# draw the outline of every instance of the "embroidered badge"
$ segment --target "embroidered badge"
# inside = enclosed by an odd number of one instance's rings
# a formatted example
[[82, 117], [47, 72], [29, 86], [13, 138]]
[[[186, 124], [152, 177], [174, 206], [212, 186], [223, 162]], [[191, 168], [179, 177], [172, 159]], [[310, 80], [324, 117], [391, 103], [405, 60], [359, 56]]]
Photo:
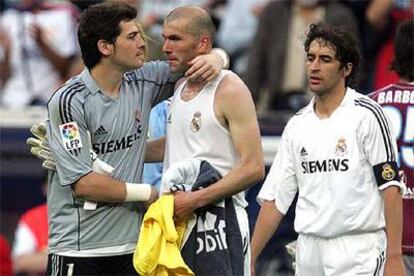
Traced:
[[338, 138], [337, 144], [335, 150], [335, 154], [338, 156], [345, 156], [343, 155], [347, 154], [347, 149], [346, 140], [344, 138], [340, 138], [339, 140]]
[[390, 164], [384, 164], [382, 168], [383, 169], [381, 175], [383, 179], [389, 181], [393, 179], [396, 175], [396, 173]]
[[135, 119], [138, 125], [139, 124], [141, 123], [141, 112], [140, 110], [136, 110], [135, 113]]
[[201, 129], [202, 125], [201, 114], [202, 116], [201, 112], [198, 111], [193, 114], [193, 117], [190, 124], [190, 127], [193, 132], [197, 132]]

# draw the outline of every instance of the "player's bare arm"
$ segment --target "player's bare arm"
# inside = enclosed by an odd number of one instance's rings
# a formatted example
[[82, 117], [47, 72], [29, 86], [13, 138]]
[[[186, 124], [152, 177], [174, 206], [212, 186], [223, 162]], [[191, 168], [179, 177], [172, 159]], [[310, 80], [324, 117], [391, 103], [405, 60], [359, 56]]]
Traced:
[[146, 149], [145, 158], [145, 162], [162, 162], [164, 157], [165, 147], [165, 136], [161, 138], [152, 140], [147, 142]]
[[403, 222], [402, 211], [402, 199], [399, 187], [395, 186], [390, 186], [383, 191], [384, 199], [384, 212], [386, 223], [387, 248], [386, 257], [386, 261], [384, 271], [384, 276], [399, 275], [404, 275], [404, 268], [402, 258], [402, 250], [401, 246], [402, 238], [402, 226]]
[[251, 244], [251, 275], [255, 275], [255, 267], [256, 261], [258, 257], [278, 227], [282, 218], [284, 216], [277, 208], [274, 200], [272, 201], [265, 200], [262, 205], [257, 219], [255, 228], [253, 234]]
[[240, 159], [240, 163], [218, 182], [204, 189], [190, 193], [175, 192], [175, 216], [179, 218], [187, 216], [197, 208], [204, 206], [216, 201], [233, 195], [247, 188], [264, 177], [264, 162], [261, 143], [261, 138], [254, 105], [251, 96], [250, 92], [241, 79], [232, 73], [224, 77], [218, 88], [215, 98], [215, 113], [217, 118], [229, 131], [236, 151]]
[[154, 202], [158, 197], [158, 193], [156, 189], [148, 184], [134, 184], [126, 183], [105, 175], [93, 172], [90, 173], [80, 178], [77, 182], [72, 185], [72, 188], [76, 196], [95, 202], [104, 202], [106, 203], [132, 201], [142, 201], [150, 203]]

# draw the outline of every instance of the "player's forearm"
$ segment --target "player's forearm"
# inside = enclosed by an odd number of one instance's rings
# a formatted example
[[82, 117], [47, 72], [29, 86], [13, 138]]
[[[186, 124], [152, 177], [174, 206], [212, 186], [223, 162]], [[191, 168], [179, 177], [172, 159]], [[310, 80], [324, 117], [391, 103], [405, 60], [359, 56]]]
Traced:
[[150, 141], [147, 142], [145, 157], [145, 162], [162, 162], [164, 157], [165, 147], [165, 137], [163, 137], [158, 139]]
[[398, 187], [394, 186], [385, 189], [384, 194], [384, 208], [386, 224], [387, 248], [387, 256], [396, 255], [402, 255], [401, 243], [402, 245], [402, 226], [403, 222], [402, 207], [402, 198]]
[[143, 183], [127, 183], [116, 180], [109, 176], [93, 172], [92, 172], [82, 177], [74, 184], [73, 188], [75, 195], [89, 201], [96, 202], [112, 203], [113, 202], [124, 202], [139, 201], [149, 203], [154, 202], [158, 197], [158, 193], [157, 189], [149, 184]]
[[82, 177], [74, 184], [73, 189], [76, 196], [84, 198], [87, 200], [98, 202], [123, 202], [126, 197], [126, 186], [124, 182], [116, 180], [109, 176], [93, 172], [92, 172]]
[[224, 177], [216, 183], [206, 188], [192, 193], [197, 193], [197, 208], [204, 206], [217, 201], [231, 196], [245, 190], [254, 184], [262, 180], [264, 176], [264, 161], [260, 158], [253, 158], [249, 160], [241, 163], [234, 168]]
[[283, 216], [277, 209], [274, 201], [265, 201], [262, 205], [257, 219], [252, 238], [251, 245], [251, 257], [254, 264], [263, 249], [277, 229]]

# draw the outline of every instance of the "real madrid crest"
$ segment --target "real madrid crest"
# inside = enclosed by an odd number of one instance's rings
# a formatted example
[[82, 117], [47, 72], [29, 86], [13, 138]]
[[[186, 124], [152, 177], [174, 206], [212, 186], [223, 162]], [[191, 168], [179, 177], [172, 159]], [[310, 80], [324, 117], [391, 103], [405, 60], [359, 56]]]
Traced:
[[335, 150], [335, 155], [338, 156], [345, 156], [343, 155], [347, 154], [347, 149], [346, 140], [344, 138], [340, 138], [339, 140], [338, 138], [337, 144]]
[[383, 169], [381, 175], [385, 181], [386, 180], [389, 181], [393, 179], [396, 175], [396, 173], [390, 164], [384, 164], [382, 168]]
[[202, 123], [201, 116], [201, 112], [198, 111], [193, 114], [193, 117], [190, 123], [190, 127], [193, 132], [197, 132], [201, 129]]

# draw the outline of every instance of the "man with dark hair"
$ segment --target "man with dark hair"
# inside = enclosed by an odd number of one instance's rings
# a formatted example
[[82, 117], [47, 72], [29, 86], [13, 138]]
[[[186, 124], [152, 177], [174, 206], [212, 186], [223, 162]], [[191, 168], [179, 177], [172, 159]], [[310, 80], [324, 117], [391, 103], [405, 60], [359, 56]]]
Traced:
[[352, 33], [343, 29], [319, 25], [311, 25], [304, 44], [306, 53], [306, 68], [308, 85], [314, 96], [309, 105], [294, 115], [285, 128], [277, 155], [258, 197], [262, 204], [252, 239], [252, 256], [253, 264], [267, 242], [274, 233], [297, 193], [299, 193], [296, 208], [295, 231], [299, 233], [296, 251], [296, 275], [383, 275], [384, 265], [388, 275], [404, 275], [401, 256], [402, 205], [400, 191], [403, 187], [398, 178], [396, 144], [391, 134], [388, 120], [380, 106], [372, 100], [349, 87], [359, 64], [359, 53], [357, 42]]
[[[86, 67], [81, 74], [71, 79], [53, 95], [48, 104], [49, 123], [47, 133], [52, 153], [56, 163], [56, 172], [51, 172], [48, 190], [49, 244], [48, 274], [81, 275], [136, 275], [132, 262], [132, 254], [135, 248], [143, 214], [140, 202], [149, 204], [157, 198], [158, 194], [157, 190], [148, 184], [140, 183], [141, 179], [149, 117], [151, 107], [171, 95], [175, 82], [180, 75], [171, 75], [167, 62], [154, 62], [144, 63], [146, 56], [146, 46], [143, 33], [136, 21], [137, 10], [130, 5], [118, 2], [93, 5], [85, 10], [81, 17], [78, 33], [79, 42]], [[185, 73], [190, 78], [209, 80], [216, 77], [223, 63], [219, 54], [207, 54], [190, 62], [195, 66]], [[90, 155], [91, 148], [105, 162], [114, 168], [110, 175], [105, 175], [94, 170]]]
[[400, 79], [398, 83], [389, 85], [377, 91], [370, 94], [369, 96], [380, 104], [391, 120], [399, 151], [399, 171], [401, 182], [405, 184], [405, 190], [403, 196], [403, 228], [402, 249], [407, 275], [414, 276], [414, 175], [414, 150], [413, 146], [414, 132], [414, 29], [414, 21], [412, 18], [401, 23], [397, 30], [395, 39], [394, 60], [392, 63], [392, 69], [399, 75]]

